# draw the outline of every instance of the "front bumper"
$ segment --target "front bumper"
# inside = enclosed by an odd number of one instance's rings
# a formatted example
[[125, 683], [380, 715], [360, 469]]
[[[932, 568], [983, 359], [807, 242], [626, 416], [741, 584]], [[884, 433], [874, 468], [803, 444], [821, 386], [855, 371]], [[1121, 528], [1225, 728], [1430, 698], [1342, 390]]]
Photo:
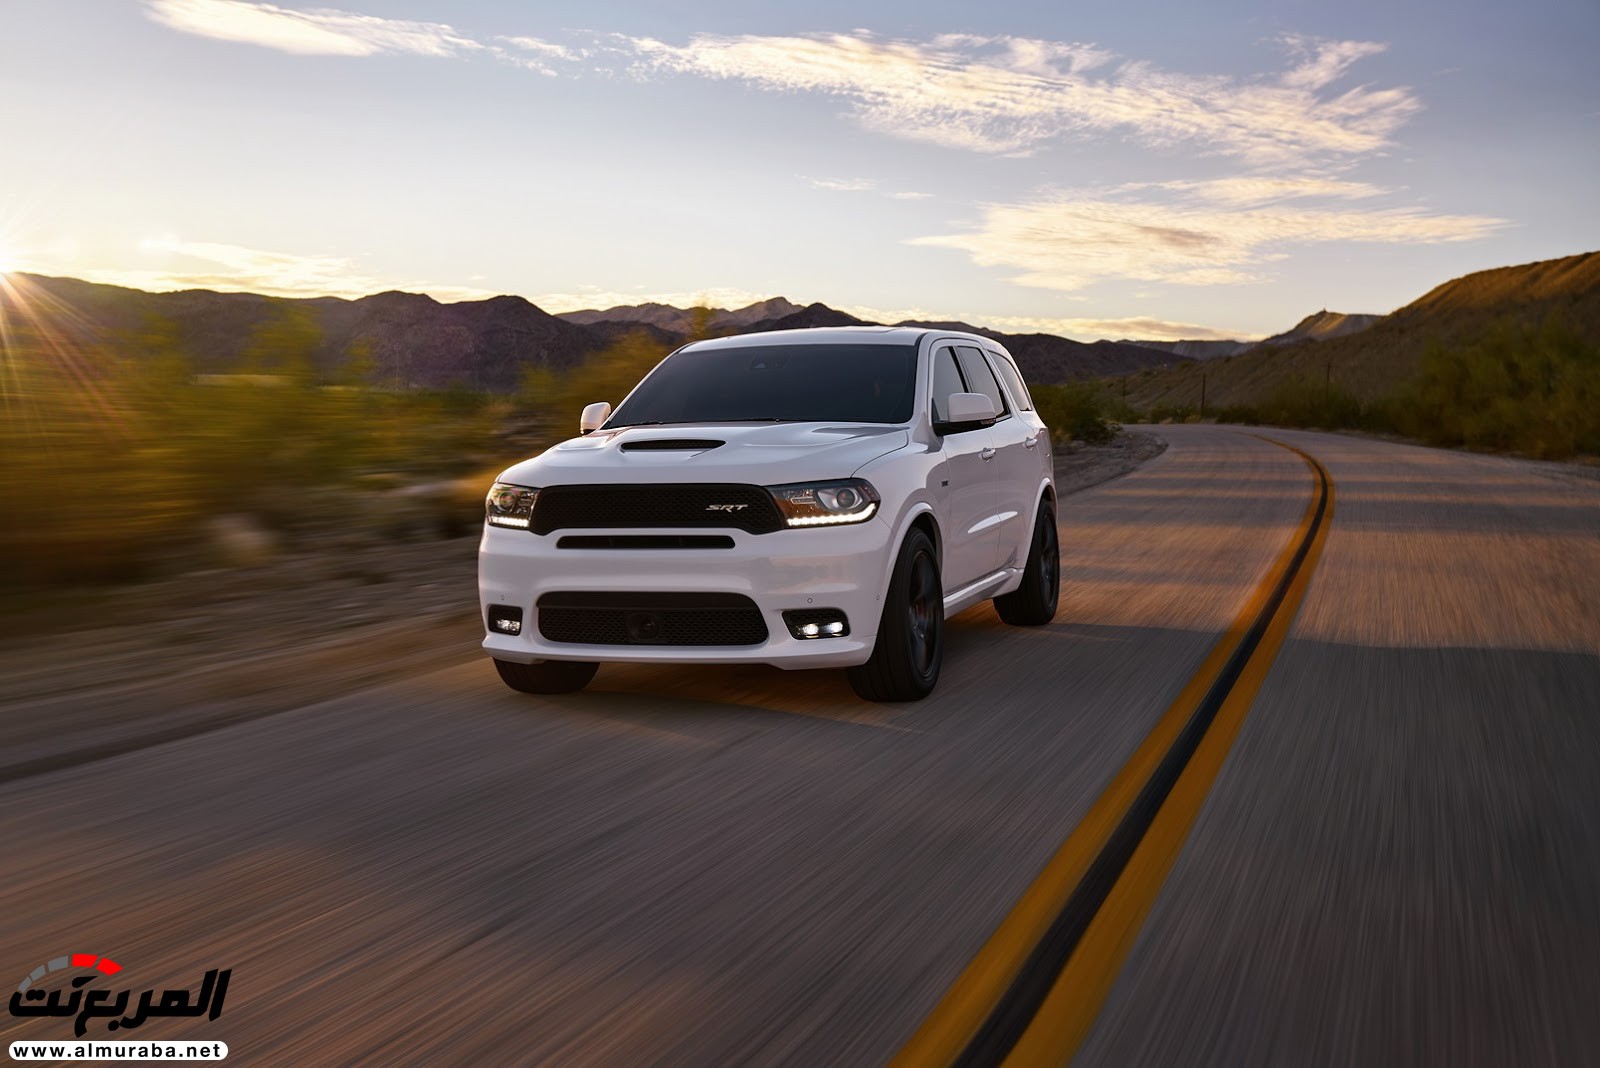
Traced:
[[[519, 606], [525, 624], [517, 636], [487, 630], [483, 646], [495, 659], [527, 663], [542, 660], [654, 663], [764, 663], [787, 669], [842, 667], [864, 663], [872, 653], [894, 550], [892, 528], [879, 516], [864, 523], [752, 535], [736, 530], [717, 530], [733, 539], [732, 549], [576, 549], [555, 547], [565, 530], [542, 536], [523, 530], [485, 526], [479, 554], [480, 622], [485, 622], [491, 605]], [[767, 640], [757, 645], [719, 646], [580, 644], [550, 641], [540, 634], [537, 601], [546, 593], [571, 592], [728, 593], [747, 596], [757, 605], [768, 630]], [[836, 608], [848, 615], [850, 633], [842, 637], [796, 639], [781, 616], [784, 610]], [[684, 531], [633, 528], [625, 531], [585, 530], [581, 534], [680, 534]]]

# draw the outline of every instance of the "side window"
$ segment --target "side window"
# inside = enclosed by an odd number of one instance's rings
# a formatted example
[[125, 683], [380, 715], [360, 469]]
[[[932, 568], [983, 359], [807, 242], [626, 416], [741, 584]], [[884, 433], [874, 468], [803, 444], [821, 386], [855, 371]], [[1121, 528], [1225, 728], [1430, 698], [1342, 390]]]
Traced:
[[989, 396], [993, 401], [997, 410], [1003, 418], [1010, 410], [996, 378], [980, 351], [976, 347], [958, 346], [956, 350], [961, 369], [971, 391]]
[[1002, 379], [1021, 410], [1030, 411], [1034, 408], [1029, 394], [1016, 367], [1009, 359], [992, 352], [988, 354], [990, 363]]
[[947, 421], [946, 407], [949, 395], [967, 391], [957, 366], [953, 351], [949, 346], [942, 346], [935, 351], [932, 372], [932, 405], [931, 409], [934, 423]]

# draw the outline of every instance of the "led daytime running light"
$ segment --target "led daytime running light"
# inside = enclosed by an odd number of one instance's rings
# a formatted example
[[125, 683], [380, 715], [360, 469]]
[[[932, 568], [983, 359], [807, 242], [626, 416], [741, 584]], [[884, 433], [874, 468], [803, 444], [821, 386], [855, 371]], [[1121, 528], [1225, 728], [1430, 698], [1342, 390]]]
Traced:
[[847, 524], [863, 522], [871, 518], [877, 507], [876, 502], [871, 502], [865, 510], [859, 512], [837, 515], [805, 516], [790, 517], [785, 520], [789, 527], [803, 527]]

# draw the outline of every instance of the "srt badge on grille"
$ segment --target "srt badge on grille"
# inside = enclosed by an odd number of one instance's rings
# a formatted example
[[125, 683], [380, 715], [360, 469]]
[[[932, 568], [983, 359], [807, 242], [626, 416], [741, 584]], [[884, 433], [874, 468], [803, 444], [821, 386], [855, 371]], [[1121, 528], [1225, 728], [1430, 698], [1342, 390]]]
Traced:
[[707, 506], [705, 510], [717, 512], [735, 512], [746, 509], [748, 504], [712, 504]]

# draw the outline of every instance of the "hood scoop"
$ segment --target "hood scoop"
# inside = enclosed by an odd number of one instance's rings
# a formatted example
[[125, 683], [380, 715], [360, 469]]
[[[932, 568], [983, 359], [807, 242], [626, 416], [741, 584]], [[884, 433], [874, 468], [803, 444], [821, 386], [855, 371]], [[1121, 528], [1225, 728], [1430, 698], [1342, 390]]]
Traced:
[[646, 438], [634, 440], [625, 440], [618, 447], [623, 451], [704, 451], [716, 448], [725, 444], [723, 440], [705, 439]]

